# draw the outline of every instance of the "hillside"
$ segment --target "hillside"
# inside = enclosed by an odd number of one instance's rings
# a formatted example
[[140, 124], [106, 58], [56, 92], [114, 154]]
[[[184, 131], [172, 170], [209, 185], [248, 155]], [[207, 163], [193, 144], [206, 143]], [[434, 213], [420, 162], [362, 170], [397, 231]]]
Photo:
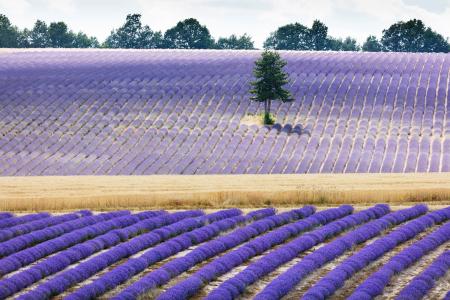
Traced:
[[250, 123], [246, 119], [260, 111], [258, 104], [249, 101], [248, 87], [254, 60], [259, 56], [257, 51], [103, 50], [3, 50], [0, 54], [0, 175], [138, 175], [161, 174], [228, 174], [446, 172], [450, 171], [450, 133], [449, 88], [450, 54], [281, 52], [291, 78], [290, 89], [296, 99], [293, 103], [272, 105], [278, 122], [272, 128]]

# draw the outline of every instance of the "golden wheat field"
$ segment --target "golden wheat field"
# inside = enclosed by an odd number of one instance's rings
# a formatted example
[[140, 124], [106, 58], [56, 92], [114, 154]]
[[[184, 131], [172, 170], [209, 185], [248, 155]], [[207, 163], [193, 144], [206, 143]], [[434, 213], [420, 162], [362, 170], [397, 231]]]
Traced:
[[121, 208], [131, 209], [136, 208], [140, 210], [154, 208], [176, 209], [185, 208], [222, 208], [229, 207], [294, 206], [303, 204], [334, 205], [347, 203], [361, 205], [375, 203], [409, 204], [413, 202], [426, 202], [432, 204], [446, 205], [450, 203], [450, 173], [413, 173], [411, 174], [313, 174], [291, 175], [160, 175], [142, 176], [59, 176], [17, 177], [0, 177], [0, 210], [23, 211], [32, 210], [36, 211], [45, 210], [70, 210], [83, 208], [97, 210], [111, 210]]

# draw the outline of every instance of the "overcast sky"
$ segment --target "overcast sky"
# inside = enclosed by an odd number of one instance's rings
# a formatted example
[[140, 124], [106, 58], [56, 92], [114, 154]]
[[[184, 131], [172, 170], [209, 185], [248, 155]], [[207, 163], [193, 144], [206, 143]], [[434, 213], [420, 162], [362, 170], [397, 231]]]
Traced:
[[122, 25], [128, 13], [141, 13], [143, 22], [155, 30], [163, 31], [175, 25], [177, 21], [190, 17], [197, 18], [200, 22], [208, 27], [213, 37], [228, 36], [233, 33], [240, 34], [247, 33], [252, 36], [256, 46], [261, 47], [265, 38], [279, 26], [294, 22], [299, 22], [310, 27], [314, 19], [321, 19], [329, 28], [329, 34], [336, 37], [353, 36], [361, 43], [370, 33], [380, 37], [382, 30], [398, 20], [407, 20], [411, 18], [420, 18], [429, 26], [446, 37], [450, 37], [450, 0], [128, 0], [124, 1], [116, 0], [0, 0], [0, 13], [8, 16], [13, 24], [21, 28], [32, 27], [37, 18], [47, 22], [64, 21], [75, 31], [82, 31], [103, 41], [113, 29]]

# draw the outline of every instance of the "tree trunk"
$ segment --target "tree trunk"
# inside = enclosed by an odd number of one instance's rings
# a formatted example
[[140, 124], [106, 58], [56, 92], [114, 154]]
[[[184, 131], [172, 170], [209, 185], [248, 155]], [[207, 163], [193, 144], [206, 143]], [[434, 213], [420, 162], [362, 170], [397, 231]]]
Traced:
[[268, 103], [268, 107], [267, 114], [270, 115], [271, 105], [271, 101], [269, 98]]
[[269, 111], [268, 106], [268, 100], [265, 100], [264, 105], [264, 115], [266, 116], [268, 113], [268, 109]]

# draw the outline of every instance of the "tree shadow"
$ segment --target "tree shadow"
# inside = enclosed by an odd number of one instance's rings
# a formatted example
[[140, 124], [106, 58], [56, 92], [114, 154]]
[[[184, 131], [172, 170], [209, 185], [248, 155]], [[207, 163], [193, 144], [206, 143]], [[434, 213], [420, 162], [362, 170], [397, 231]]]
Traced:
[[305, 135], [311, 136], [311, 132], [309, 129], [305, 129], [302, 124], [297, 124], [293, 125], [291, 124], [287, 124], [283, 125], [279, 123], [276, 123], [272, 125], [265, 125], [263, 126], [269, 130], [276, 130], [278, 134], [281, 133], [285, 133], [289, 135], [293, 134], [302, 135], [307, 134]]

